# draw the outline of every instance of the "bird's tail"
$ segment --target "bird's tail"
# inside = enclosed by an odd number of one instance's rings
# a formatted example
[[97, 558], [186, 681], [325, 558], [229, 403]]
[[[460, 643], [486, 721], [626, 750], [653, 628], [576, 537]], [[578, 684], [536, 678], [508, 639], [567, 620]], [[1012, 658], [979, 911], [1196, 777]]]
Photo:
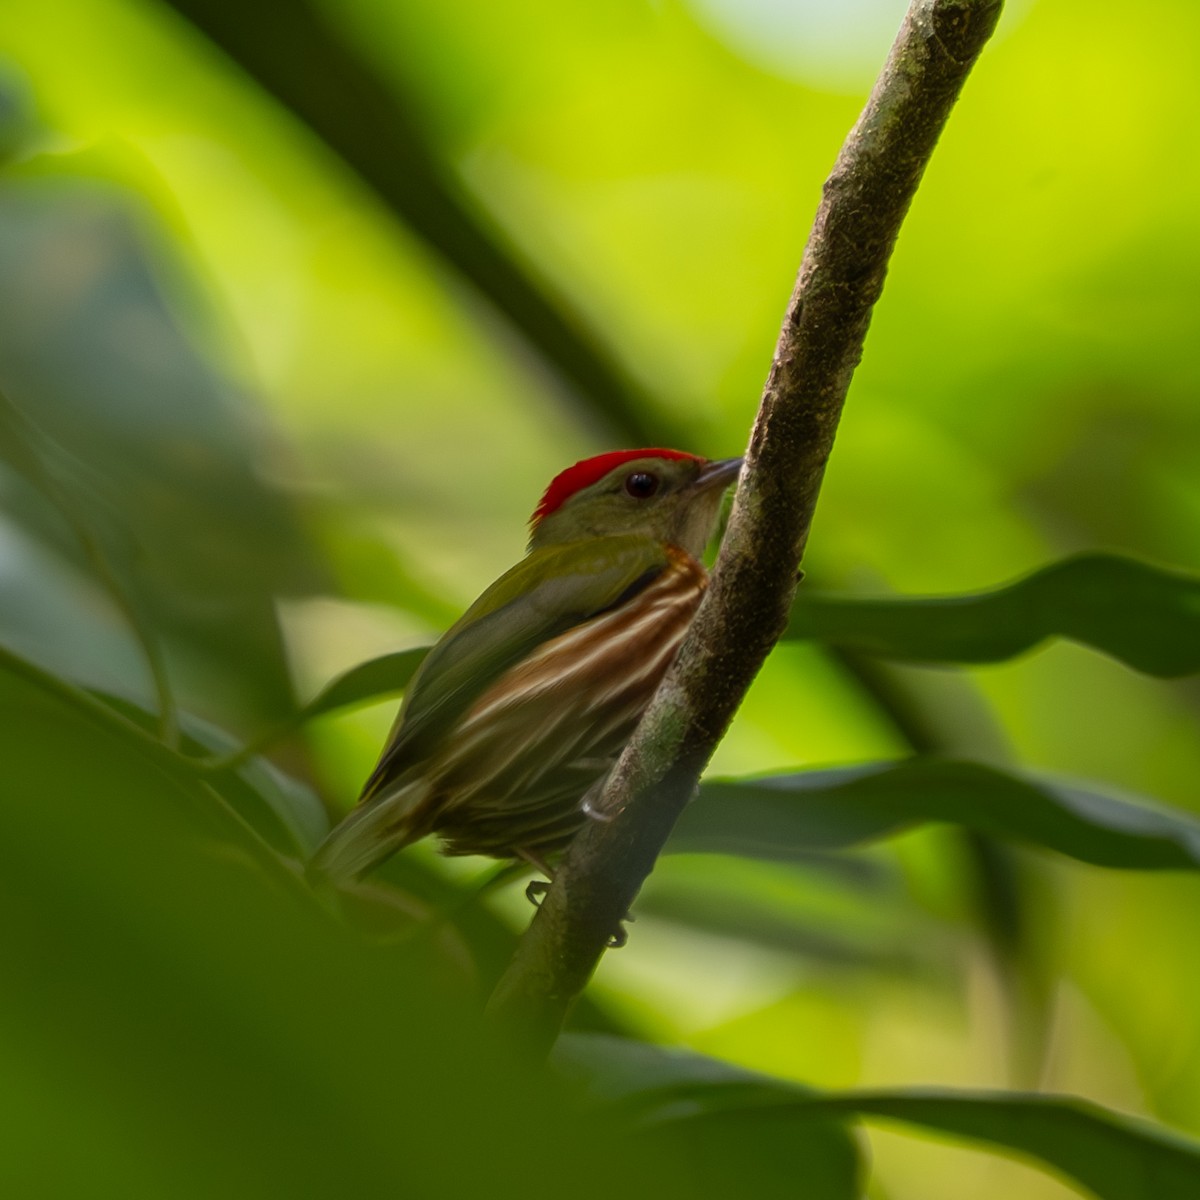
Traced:
[[341, 887], [356, 881], [393, 854], [420, 836], [405, 818], [424, 798], [428, 785], [419, 779], [386, 796], [373, 798], [361, 804], [330, 832], [314, 853], [306, 868], [307, 874], [314, 886]]

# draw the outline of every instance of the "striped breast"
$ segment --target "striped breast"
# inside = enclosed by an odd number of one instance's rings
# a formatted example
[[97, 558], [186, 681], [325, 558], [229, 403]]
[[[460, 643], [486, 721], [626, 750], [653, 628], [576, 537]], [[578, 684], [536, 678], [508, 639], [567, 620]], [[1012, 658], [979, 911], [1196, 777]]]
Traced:
[[434, 788], [427, 810], [449, 853], [511, 857], [521, 850], [540, 855], [560, 850], [584, 822], [580, 802], [585, 792], [611, 768], [677, 651], [708, 583], [705, 569], [684, 551], [668, 546], [669, 566], [631, 599], [551, 639], [502, 675], [466, 712], [425, 771]]

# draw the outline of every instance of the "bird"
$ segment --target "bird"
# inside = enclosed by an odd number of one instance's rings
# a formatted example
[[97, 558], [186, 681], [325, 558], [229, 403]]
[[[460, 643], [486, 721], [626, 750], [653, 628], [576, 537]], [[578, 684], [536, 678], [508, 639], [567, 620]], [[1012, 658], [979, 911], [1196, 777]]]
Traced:
[[709, 581], [700, 557], [716, 530], [723, 494], [740, 470], [742, 459], [709, 460], [681, 451], [657, 447], [612, 451], [579, 461], [553, 477], [533, 513], [526, 556], [491, 585], [433, 647], [412, 679], [385, 745], [354, 809], [327, 836], [308, 863], [310, 879], [334, 887], [350, 886], [405, 846], [432, 834], [440, 836], [442, 853], [524, 861], [553, 878], [553, 864], [588, 819], [588, 798], [596, 796], [681, 644]]

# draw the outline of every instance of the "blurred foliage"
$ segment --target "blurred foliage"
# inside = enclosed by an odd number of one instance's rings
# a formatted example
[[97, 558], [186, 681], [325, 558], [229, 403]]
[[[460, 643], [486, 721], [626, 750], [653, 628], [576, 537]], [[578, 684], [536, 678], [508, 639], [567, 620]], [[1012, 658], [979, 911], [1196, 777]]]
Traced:
[[[0, 14], [0, 875], [9, 984], [0, 1003], [5, 1191], [22, 1195], [509, 1195], [569, 1178], [572, 1194], [817, 1196], [915, 1200], [1083, 1194], [1157, 1200], [1200, 1193], [1197, 647], [1200, 643], [1199, 166], [1193, 154], [1200, 13], [1189, 0], [1148, 0], [1134, 19], [1112, 0], [1014, 1], [953, 117], [903, 233], [829, 471], [790, 636], [768, 663], [639, 905], [629, 947], [605, 958], [575, 1027], [549, 1076], [512, 1061], [475, 1023], [529, 910], [493, 866], [407, 850], [335, 915], [300, 883], [299, 862], [356, 794], [423, 646], [522, 551], [524, 517], [555, 470], [612, 442], [667, 441], [717, 456], [742, 446], [822, 179], [868, 88], [902, 0], [463, 5], [196, 0], [7, 0]], [[906, 1122], [902, 1138], [850, 1133], [856, 1118]]]

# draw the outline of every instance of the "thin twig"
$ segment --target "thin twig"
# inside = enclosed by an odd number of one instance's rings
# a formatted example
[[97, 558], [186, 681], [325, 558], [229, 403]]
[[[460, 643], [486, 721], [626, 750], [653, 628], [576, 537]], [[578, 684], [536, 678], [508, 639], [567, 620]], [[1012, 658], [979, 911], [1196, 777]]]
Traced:
[[645, 879], [709, 757], [763, 661], [785, 627], [826, 461], [896, 236], [960, 89], [999, 17], [1002, 0], [914, 0], [865, 109], [848, 137], [827, 182], [789, 306], [749, 446], [746, 464], [711, 588], [674, 665], [609, 779], [598, 805], [611, 819], [591, 823], [576, 840], [490, 1002], [489, 1013], [539, 1053], [547, 1050]]

